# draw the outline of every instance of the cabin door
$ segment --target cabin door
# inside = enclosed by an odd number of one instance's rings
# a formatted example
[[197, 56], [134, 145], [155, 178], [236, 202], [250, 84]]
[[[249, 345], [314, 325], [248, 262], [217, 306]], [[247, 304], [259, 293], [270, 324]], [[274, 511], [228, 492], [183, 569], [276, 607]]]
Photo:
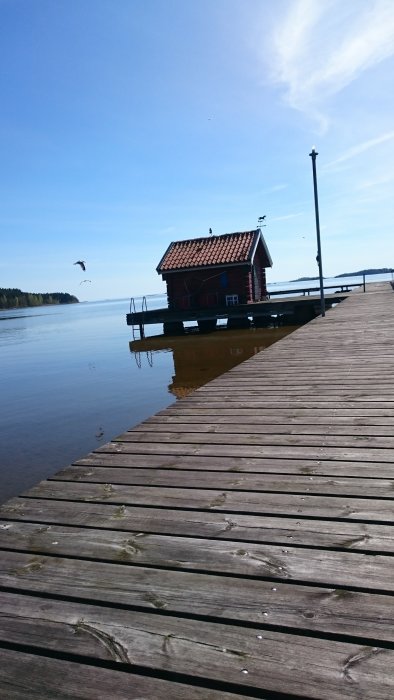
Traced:
[[260, 276], [256, 267], [253, 267], [253, 301], [260, 301], [261, 299], [261, 281]]

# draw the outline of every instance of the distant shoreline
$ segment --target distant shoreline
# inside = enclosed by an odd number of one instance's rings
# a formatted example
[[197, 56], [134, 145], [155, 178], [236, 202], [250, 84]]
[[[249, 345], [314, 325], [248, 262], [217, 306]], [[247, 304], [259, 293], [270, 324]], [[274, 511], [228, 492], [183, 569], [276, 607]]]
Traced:
[[24, 308], [34, 308], [42, 306], [55, 305], [62, 305], [74, 303], [79, 303], [78, 298], [71, 294], [62, 292], [42, 293], [37, 293], [25, 292], [17, 288], [0, 288], [0, 309], [4, 310]]
[[[334, 279], [346, 277], [366, 275], [374, 275], [379, 274], [394, 273], [394, 268], [381, 268], [379, 269], [367, 269], [354, 272], [347, 273], [343, 273], [330, 277], [323, 277], [323, 279]], [[315, 276], [311, 277], [301, 277], [296, 279], [288, 280], [292, 282], [311, 281], [318, 280], [320, 276]]]

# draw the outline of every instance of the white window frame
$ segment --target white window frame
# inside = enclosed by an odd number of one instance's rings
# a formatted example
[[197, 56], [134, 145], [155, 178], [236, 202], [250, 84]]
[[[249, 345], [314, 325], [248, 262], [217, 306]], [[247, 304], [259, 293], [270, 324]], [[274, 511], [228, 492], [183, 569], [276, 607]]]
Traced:
[[238, 305], [239, 303], [239, 295], [237, 294], [230, 294], [226, 295], [226, 306], [231, 306]]

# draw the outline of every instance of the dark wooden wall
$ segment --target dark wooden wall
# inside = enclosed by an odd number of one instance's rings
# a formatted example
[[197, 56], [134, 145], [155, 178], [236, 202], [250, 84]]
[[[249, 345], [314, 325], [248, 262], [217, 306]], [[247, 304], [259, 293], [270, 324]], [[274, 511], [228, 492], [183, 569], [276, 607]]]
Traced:
[[[168, 308], [181, 309], [194, 308], [203, 308], [226, 304], [226, 295], [238, 294], [239, 303], [246, 303], [260, 300], [260, 294], [257, 298], [254, 294], [253, 271], [249, 265], [238, 265], [219, 268], [186, 271], [164, 275], [163, 278], [167, 285]], [[265, 271], [256, 255], [256, 273], [259, 279], [262, 297], [266, 296]]]

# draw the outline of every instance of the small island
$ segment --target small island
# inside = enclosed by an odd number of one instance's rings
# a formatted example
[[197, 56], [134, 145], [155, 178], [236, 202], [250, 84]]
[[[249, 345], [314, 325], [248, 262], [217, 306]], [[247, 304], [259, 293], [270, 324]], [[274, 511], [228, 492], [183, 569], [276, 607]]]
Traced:
[[317, 276], [318, 277], [301, 277], [296, 279], [290, 280], [291, 284], [293, 282], [310, 281], [318, 280], [321, 279]]
[[62, 304], [79, 303], [78, 298], [70, 294], [61, 292], [43, 293], [38, 293], [24, 292], [17, 288], [0, 288], [0, 309], [10, 309], [30, 307], [34, 307], [44, 305], [53, 305]]
[[366, 269], [355, 272], [349, 273], [344, 273], [337, 275], [336, 274], [336, 278], [361, 275], [370, 275], [381, 274], [392, 273], [394, 272], [393, 268], [381, 268], [377, 269]]
[[[381, 268], [377, 269], [366, 269], [354, 272], [346, 273], [342, 273], [332, 277], [332, 279], [355, 276], [383, 274], [390, 273], [394, 272], [394, 268]], [[314, 276], [312, 277], [302, 277], [295, 279], [289, 281], [291, 282], [296, 282], [307, 281], [320, 280], [319, 276]], [[325, 279], [325, 277], [322, 278]]]

